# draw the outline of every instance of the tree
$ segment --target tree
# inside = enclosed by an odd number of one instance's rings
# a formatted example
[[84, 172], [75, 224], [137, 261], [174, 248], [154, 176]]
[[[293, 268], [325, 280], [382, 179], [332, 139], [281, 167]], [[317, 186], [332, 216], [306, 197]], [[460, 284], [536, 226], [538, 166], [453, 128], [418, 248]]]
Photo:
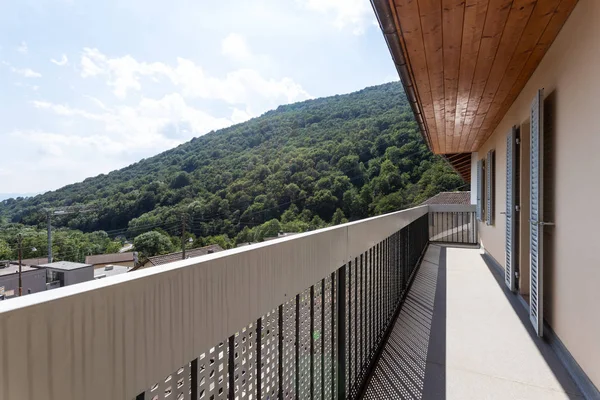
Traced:
[[257, 228], [254, 239], [258, 242], [263, 241], [267, 237], [277, 237], [279, 232], [281, 231], [281, 227], [280, 223], [277, 219], [273, 219], [266, 222]]
[[141, 234], [134, 239], [134, 247], [143, 257], [151, 257], [157, 255], [166, 254], [174, 250], [169, 237], [160, 233], [155, 231], [152, 231]]
[[332, 219], [332, 223], [333, 225], [337, 225], [342, 224], [348, 222], [348, 220], [346, 219], [344, 214], [342, 210], [338, 208], [333, 215]]
[[173, 189], [179, 189], [187, 186], [191, 184], [192, 181], [189, 174], [186, 172], [182, 171], [174, 177], [171, 183], [170, 187]]
[[0, 261], [3, 260], [10, 260], [12, 257], [12, 253], [11, 249], [6, 241], [2, 240], [0, 240]]

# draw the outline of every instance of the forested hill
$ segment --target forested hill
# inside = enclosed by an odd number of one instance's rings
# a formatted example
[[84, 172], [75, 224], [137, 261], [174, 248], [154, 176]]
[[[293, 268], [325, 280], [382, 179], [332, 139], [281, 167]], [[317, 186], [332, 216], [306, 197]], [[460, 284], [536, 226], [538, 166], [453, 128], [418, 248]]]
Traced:
[[67, 215], [56, 219], [53, 224], [90, 232], [100, 230], [123, 233], [130, 237], [150, 228], [178, 226], [183, 212], [190, 216], [190, 227], [197, 236], [225, 234], [233, 238], [246, 226], [242, 239], [251, 234], [247, 231], [275, 218], [280, 222], [282, 230], [299, 231], [349, 219], [353, 220], [414, 205], [443, 190], [452, 190], [465, 184], [439, 157], [431, 154], [422, 140], [400, 83], [389, 83], [350, 94], [318, 99], [280, 107], [248, 122], [210, 133], [128, 167], [28, 199], [11, 199], [0, 202], [0, 221], [42, 226], [45, 221], [44, 208], [84, 205], [94, 211]]

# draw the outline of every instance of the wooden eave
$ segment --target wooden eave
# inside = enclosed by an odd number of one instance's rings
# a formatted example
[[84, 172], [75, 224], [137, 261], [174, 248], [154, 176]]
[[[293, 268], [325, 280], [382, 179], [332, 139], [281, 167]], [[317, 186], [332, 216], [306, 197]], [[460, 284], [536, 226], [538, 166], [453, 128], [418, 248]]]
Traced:
[[533, 73], [579, 0], [371, 0], [374, 9], [423, 136], [431, 150], [437, 154], [456, 154], [476, 151], [490, 136]]

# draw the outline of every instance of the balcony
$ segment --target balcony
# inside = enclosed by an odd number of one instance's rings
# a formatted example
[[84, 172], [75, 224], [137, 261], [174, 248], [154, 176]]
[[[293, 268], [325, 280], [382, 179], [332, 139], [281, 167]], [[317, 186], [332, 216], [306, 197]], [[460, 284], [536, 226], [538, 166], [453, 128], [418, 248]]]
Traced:
[[424, 206], [237, 249], [118, 276], [18, 298], [0, 304], [0, 399], [145, 399], [149, 400], [244, 399], [321, 399], [474, 398], [534, 398], [576, 398], [579, 393], [553, 353], [532, 334], [525, 311], [512, 294], [505, 292], [499, 272], [485, 262], [478, 248], [474, 209], [470, 206]]

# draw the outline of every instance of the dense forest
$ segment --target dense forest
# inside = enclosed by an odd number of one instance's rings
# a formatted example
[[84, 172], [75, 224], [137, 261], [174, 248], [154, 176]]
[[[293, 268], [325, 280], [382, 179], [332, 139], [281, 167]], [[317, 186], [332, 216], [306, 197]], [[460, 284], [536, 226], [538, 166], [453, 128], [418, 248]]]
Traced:
[[[116, 247], [109, 240], [131, 240], [146, 232], [157, 231], [166, 237], [177, 235], [184, 219], [191, 237], [200, 245], [218, 242], [227, 247], [241, 242], [261, 240], [279, 231], [298, 232], [405, 208], [417, 204], [441, 191], [455, 190], [464, 186], [464, 182], [441, 158], [432, 154], [423, 142], [400, 83], [389, 83], [352, 93], [282, 106], [250, 121], [201, 136], [175, 148], [122, 169], [31, 198], [0, 201], [0, 249], [14, 247], [8, 234], [19, 227], [41, 233], [46, 221], [46, 209], [68, 208], [76, 212], [53, 217], [54, 227], [78, 231], [84, 238], [92, 234], [100, 237], [79, 253], [105, 252], [107, 247]], [[170, 251], [177, 247], [176, 239], [171, 239], [163, 251]]]

